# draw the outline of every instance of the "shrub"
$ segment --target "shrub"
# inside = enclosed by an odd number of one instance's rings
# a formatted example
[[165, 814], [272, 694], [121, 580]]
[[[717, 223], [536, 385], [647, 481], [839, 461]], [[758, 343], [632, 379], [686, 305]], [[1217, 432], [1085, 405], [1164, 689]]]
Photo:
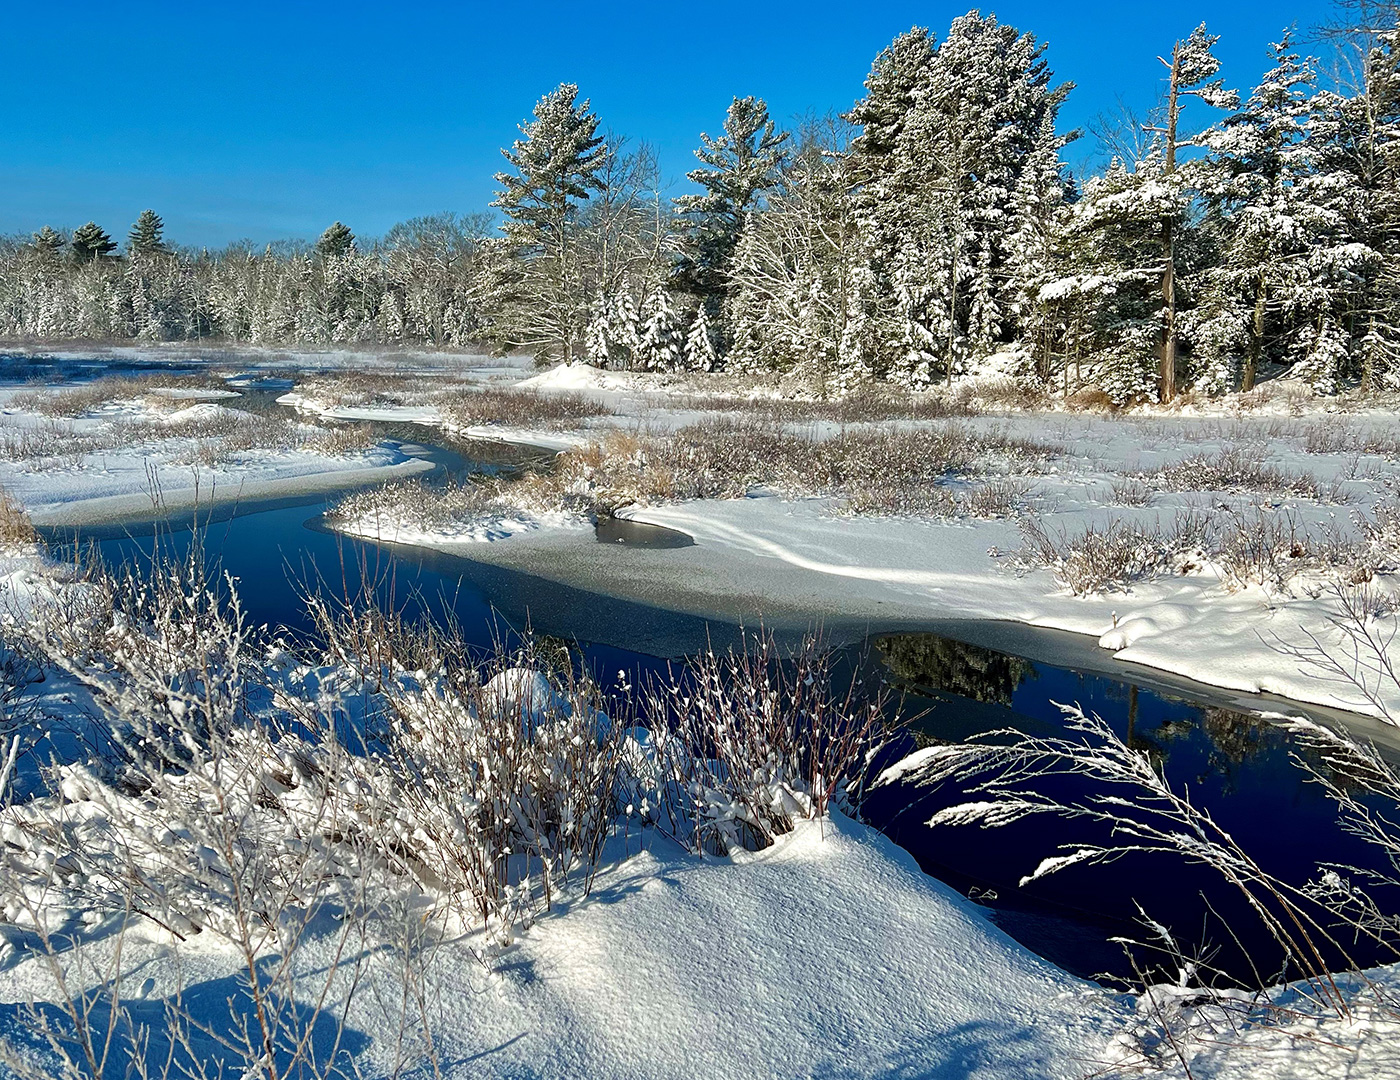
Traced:
[[6, 490], [0, 487], [0, 549], [7, 548], [26, 547], [37, 542], [37, 535], [26, 511]]

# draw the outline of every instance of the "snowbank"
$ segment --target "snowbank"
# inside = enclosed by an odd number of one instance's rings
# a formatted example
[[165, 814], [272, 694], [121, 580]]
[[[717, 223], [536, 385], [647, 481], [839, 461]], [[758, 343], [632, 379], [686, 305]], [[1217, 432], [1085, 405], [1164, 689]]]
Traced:
[[[151, 465], [159, 479], [159, 505], [164, 512], [273, 498], [329, 492], [384, 480], [409, 478], [433, 470], [433, 463], [382, 449], [352, 458], [334, 458], [308, 453], [249, 455], [249, 460], [214, 470], [174, 464]], [[39, 474], [0, 468], [0, 483], [20, 501], [36, 526], [93, 526], [113, 521], [151, 515], [155, 510], [146, 458], [135, 455], [107, 455], [99, 469], [56, 470]]]
[[609, 371], [581, 363], [559, 364], [542, 373], [518, 382], [516, 386], [522, 389], [572, 391], [595, 390], [624, 391], [640, 389], [638, 373]]
[[[970, 618], [1013, 621], [1089, 635], [1114, 656], [1225, 689], [1274, 695], [1375, 716], [1377, 711], [1354, 689], [1301, 664], [1288, 650], [1310, 646], [1310, 633], [1328, 641], [1334, 606], [1325, 595], [1281, 601], [1259, 586], [1229, 592], [1213, 574], [1204, 572], [1135, 584], [1130, 592], [1080, 597], [1068, 595], [1045, 570], [1018, 574], [988, 555], [989, 549], [1013, 550], [1021, 543], [1015, 524], [1002, 521], [967, 523], [884, 518], [835, 518], [825, 500], [788, 500], [766, 496], [631, 509], [624, 516], [691, 534], [698, 547], [720, 552], [731, 568], [733, 590], [783, 600], [783, 581], [767, 570], [775, 561], [825, 579], [829, 610], [840, 611], [845, 597], [882, 602], [891, 615], [920, 611], [929, 619]], [[1390, 687], [1386, 703], [1394, 715], [1400, 715], [1400, 688]], [[692, 548], [667, 553], [682, 562]]]
[[[1066, 975], [1013, 942], [949, 888], [921, 873], [908, 855], [866, 827], [840, 819], [804, 824], [769, 850], [739, 862], [699, 860], [664, 847], [634, 856], [599, 874], [591, 897], [560, 905], [484, 971], [464, 942], [443, 947], [427, 988], [450, 1077], [612, 1080], [712, 1077], [733, 1080], [809, 1077], [1079, 1078], [1096, 1070], [1127, 1013], [1102, 990]], [[350, 1014], [343, 1044], [357, 1052], [360, 1076], [393, 1075], [397, 1027], [387, 1014], [400, 1000], [393, 963], [370, 969]], [[184, 1001], [202, 1004], [214, 1032], [230, 1023], [224, 987], [237, 973], [236, 957], [186, 949]], [[24, 999], [50, 1000], [53, 986], [42, 960], [13, 958], [0, 977], [0, 1028], [13, 1029]], [[169, 947], [126, 942], [125, 966], [150, 978], [144, 997], [154, 1020], [175, 986]]]

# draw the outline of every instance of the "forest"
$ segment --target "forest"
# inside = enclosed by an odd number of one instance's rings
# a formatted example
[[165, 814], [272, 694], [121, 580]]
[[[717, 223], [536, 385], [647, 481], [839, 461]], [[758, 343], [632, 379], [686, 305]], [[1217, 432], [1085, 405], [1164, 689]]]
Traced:
[[[1090, 132], [1062, 131], [1056, 121], [1072, 85], [1057, 81], [1038, 38], [973, 10], [939, 35], [919, 27], [898, 36], [873, 62], [861, 97], [846, 114], [799, 118], [785, 131], [760, 98], [736, 96], [715, 135], [701, 134], [689, 193], [671, 196], [651, 146], [610, 132], [577, 85], [564, 84], [541, 97], [505, 155], [492, 212], [415, 217], [370, 240], [337, 221], [315, 242], [193, 250], [167, 242], [159, 214], [144, 211], [122, 247], [97, 223], [0, 240], [0, 335], [11, 339], [222, 340], [266, 345], [338, 342], [523, 351], [550, 360], [637, 371], [714, 371], [795, 378], [826, 399], [875, 382], [917, 391], [971, 377], [996, 377], [1079, 403], [1120, 405], [1251, 390], [1258, 380], [1286, 374], [1322, 394], [1400, 390], [1400, 20], [1393, 7], [1342, 7], [1332, 29], [1281, 33], [1257, 87], [1232, 89], [1214, 52], [1218, 41], [1203, 24], [1154, 59], [1163, 94], [1151, 114], [1105, 119]], [[1097, 167], [1070, 168], [1067, 147], [1098, 141]]]

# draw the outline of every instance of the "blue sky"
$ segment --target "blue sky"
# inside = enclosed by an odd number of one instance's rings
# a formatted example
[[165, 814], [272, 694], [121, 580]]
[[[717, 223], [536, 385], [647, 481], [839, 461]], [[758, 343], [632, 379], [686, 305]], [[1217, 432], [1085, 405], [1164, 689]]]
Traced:
[[[464, 3], [308, 4], [13, 3], [6, 15], [8, 52], [0, 71], [0, 234], [79, 224], [91, 218], [121, 237], [143, 207], [164, 215], [170, 240], [215, 246], [240, 238], [313, 237], [336, 218], [363, 235], [379, 235], [396, 221], [425, 212], [485, 210], [504, 146], [539, 96], [563, 80], [577, 82], [610, 129], [653, 142], [678, 193], [700, 130], [717, 130], [732, 95], [763, 95], [777, 117], [850, 107], [876, 53], [912, 24], [942, 30], [967, 8], [961, 4], [861, 2], [650, 4]], [[1243, 0], [1233, 3], [1006, 3], [982, 8], [1045, 41], [1056, 77], [1078, 84], [1062, 116], [1064, 127], [1081, 126], [1121, 98], [1142, 109], [1159, 93], [1162, 69], [1154, 58], [1203, 19], [1223, 38], [1219, 50], [1229, 83], [1246, 89], [1266, 67], [1265, 46], [1292, 22], [1305, 31], [1327, 18], [1331, 6], [1319, 0]]]

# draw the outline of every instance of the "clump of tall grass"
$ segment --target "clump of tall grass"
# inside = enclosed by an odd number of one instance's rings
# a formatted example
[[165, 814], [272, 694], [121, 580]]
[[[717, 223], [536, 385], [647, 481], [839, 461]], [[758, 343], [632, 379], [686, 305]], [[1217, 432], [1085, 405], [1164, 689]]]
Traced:
[[38, 538], [28, 514], [20, 503], [5, 488], [0, 488], [0, 549], [10, 549], [27, 547], [36, 543]]
[[1129, 519], [1114, 518], [1101, 525], [1090, 523], [1073, 535], [1062, 529], [1054, 530], [1038, 517], [1021, 522], [1023, 545], [1018, 557], [1023, 565], [1049, 569], [1059, 582], [1077, 596], [1126, 589], [1134, 583], [1187, 567], [1199, 566], [1210, 535], [1210, 519], [1201, 513], [1179, 513], [1166, 528], [1158, 521], [1147, 523]]
[[611, 414], [614, 410], [600, 402], [577, 393], [559, 392], [543, 392], [518, 388], [502, 389], [487, 387], [465, 388], [442, 401], [440, 407], [448, 426], [460, 429], [486, 425], [497, 425], [505, 427], [558, 426], [572, 426], [592, 417]]
[[755, 486], [767, 486], [798, 495], [836, 495], [852, 513], [960, 514], [998, 516], [1008, 513], [1029, 488], [1003, 477], [970, 491], [961, 485], [990, 468], [1014, 468], [1054, 452], [1054, 448], [972, 431], [955, 423], [916, 429], [849, 429], [825, 439], [794, 432], [783, 425], [742, 421], [719, 416], [661, 436], [615, 435], [560, 456], [555, 481], [572, 490], [590, 491], [604, 508], [657, 500], [740, 497]]
[[417, 531], [426, 533], [450, 529], [504, 509], [498, 485], [486, 479], [456, 484], [428, 484], [417, 478], [366, 489], [347, 495], [327, 513], [332, 522], [376, 523]]
[[1336, 526], [1310, 526], [1290, 507], [1181, 511], [1169, 521], [1113, 518], [1102, 524], [1091, 523], [1076, 532], [1053, 528], [1036, 517], [1021, 522], [1023, 544], [1017, 557], [1022, 566], [1050, 569], [1061, 585], [1078, 595], [1117, 591], [1160, 575], [1213, 569], [1229, 589], [1258, 586], [1281, 592], [1291, 589], [1302, 579], [1312, 591], [1318, 587], [1310, 578], [1334, 578], [1353, 585], [1371, 581], [1377, 574], [1400, 566], [1400, 509], [1393, 503], [1380, 503], [1369, 516], [1356, 515], [1356, 535], [1345, 535]]
[[879, 422], [889, 420], [935, 420], [978, 415], [971, 403], [939, 391], [920, 393], [901, 392], [897, 388], [868, 384], [846, 395], [823, 400], [810, 397], [743, 396], [730, 393], [696, 394], [670, 394], [663, 400], [667, 408], [729, 414], [752, 420], [788, 424], [824, 421], [846, 424]]
[[1247, 449], [1230, 445], [1213, 454], [1197, 454], [1165, 466], [1145, 477], [1161, 490], [1177, 492], [1188, 491], [1219, 491], [1243, 494], [1293, 496], [1320, 499], [1328, 494], [1314, 475], [1303, 473], [1292, 473], [1254, 458]]

